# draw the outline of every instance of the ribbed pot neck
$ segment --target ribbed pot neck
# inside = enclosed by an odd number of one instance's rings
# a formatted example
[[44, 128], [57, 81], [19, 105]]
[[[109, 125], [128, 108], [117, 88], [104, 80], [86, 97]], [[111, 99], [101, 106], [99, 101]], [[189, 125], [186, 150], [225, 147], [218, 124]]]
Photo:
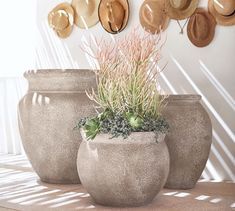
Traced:
[[49, 77], [75, 77], [82, 76], [82, 77], [86, 76], [90, 76], [94, 74], [94, 72], [93, 70], [85, 69], [38, 69], [36, 70], [29, 70], [24, 73], [24, 77], [28, 79], [28, 78], [32, 78]]
[[176, 94], [178, 95], [168, 95], [166, 99], [168, 101], [189, 101], [193, 102], [200, 101], [201, 99], [201, 95], [195, 94], [178, 94], [180, 95]]
[[31, 70], [24, 73], [24, 77], [28, 80], [29, 84], [29, 91], [52, 92], [83, 92], [86, 90], [90, 90], [91, 88], [96, 89], [96, 78], [95, 73], [93, 70], [83, 69], [39, 69], [37, 70]]

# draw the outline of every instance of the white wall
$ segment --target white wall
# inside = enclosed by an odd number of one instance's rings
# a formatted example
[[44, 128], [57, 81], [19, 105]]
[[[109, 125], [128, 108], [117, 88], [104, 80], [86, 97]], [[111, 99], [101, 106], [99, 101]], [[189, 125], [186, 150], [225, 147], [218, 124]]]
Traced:
[[[183, 36], [179, 34], [179, 28], [176, 21], [172, 20], [166, 32], [167, 40], [163, 50], [164, 63], [166, 60], [168, 64], [160, 80], [161, 86], [169, 93], [197, 93], [203, 96], [202, 103], [207, 110], [212, 120], [213, 126], [213, 143], [210, 157], [203, 175], [206, 178], [223, 179], [227, 179], [235, 181], [235, 148], [234, 144], [235, 140], [234, 134], [235, 130], [235, 85], [234, 81], [235, 75], [235, 44], [234, 40], [235, 34], [235, 26], [229, 27], [216, 26], [216, 31], [214, 39], [209, 46], [202, 48], [198, 48], [191, 44], [187, 37], [186, 28]], [[37, 37], [36, 48], [36, 61], [31, 68], [91, 68], [89, 61], [80, 48], [84, 42], [89, 41], [89, 37], [93, 35], [99, 38], [104, 37], [111, 40], [111, 35], [104, 31], [100, 24], [98, 24], [88, 30], [83, 30], [75, 27], [72, 34], [68, 39], [64, 40], [59, 39], [48, 26], [47, 21], [48, 12], [63, 0], [37, 0], [37, 27], [34, 31]], [[134, 27], [139, 25], [139, 8], [143, 0], [129, 0], [130, 6], [130, 17], [127, 28], [121, 33], [115, 37], [123, 36], [127, 33]], [[206, 7], [208, 0], [201, 0], [200, 6]], [[20, 76], [22, 71], [15, 71], [13, 75]]]
[[0, 77], [11, 77], [20, 76], [25, 69], [32, 68], [35, 63], [34, 59], [35, 57], [34, 52], [36, 40], [35, 34], [36, 24], [36, 0], [11, 1], [1, 1], [0, 23], [1, 27], [0, 38]]

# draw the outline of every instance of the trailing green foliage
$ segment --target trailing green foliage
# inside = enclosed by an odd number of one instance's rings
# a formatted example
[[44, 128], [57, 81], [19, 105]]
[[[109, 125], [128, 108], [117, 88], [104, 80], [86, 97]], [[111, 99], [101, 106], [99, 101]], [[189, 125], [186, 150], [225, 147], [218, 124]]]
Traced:
[[164, 133], [168, 132], [169, 126], [167, 122], [166, 122], [164, 118], [160, 117], [160, 116], [156, 119], [149, 116], [142, 118], [135, 114], [131, 113], [116, 114], [110, 111], [106, 111], [100, 114], [95, 117], [81, 119], [76, 127], [77, 128], [83, 128], [88, 139], [93, 139], [99, 133], [106, 133], [111, 135], [110, 138], [121, 136], [126, 139], [131, 132], [138, 132], [151, 131], [157, 133], [161, 132]]

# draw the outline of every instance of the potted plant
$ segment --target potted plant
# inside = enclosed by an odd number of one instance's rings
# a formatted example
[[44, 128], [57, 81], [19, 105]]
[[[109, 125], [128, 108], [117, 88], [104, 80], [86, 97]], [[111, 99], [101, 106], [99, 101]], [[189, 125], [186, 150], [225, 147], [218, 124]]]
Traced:
[[151, 202], [165, 184], [168, 175], [169, 167], [169, 156], [167, 146], [164, 141], [165, 134], [168, 130], [168, 124], [161, 115], [162, 102], [164, 101], [157, 86], [157, 80], [159, 71], [156, 65], [160, 58], [160, 44], [161, 40], [159, 35], [151, 35], [135, 30], [124, 38], [119, 40], [115, 43], [110, 43], [103, 41], [99, 43], [97, 41], [98, 50], [93, 52], [99, 64], [99, 71], [96, 72], [97, 80], [97, 92], [95, 91], [88, 93], [89, 98], [94, 101], [97, 106], [97, 116], [84, 118], [79, 121], [77, 128], [81, 128], [83, 140], [78, 151], [77, 164], [78, 173], [82, 183], [95, 201], [100, 204], [111, 206], [140, 206]]

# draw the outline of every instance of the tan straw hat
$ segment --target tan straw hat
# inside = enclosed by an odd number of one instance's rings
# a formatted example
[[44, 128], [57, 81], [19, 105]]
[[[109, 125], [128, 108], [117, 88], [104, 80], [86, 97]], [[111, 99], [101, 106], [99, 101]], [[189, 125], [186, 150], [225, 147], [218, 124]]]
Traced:
[[235, 0], [209, 0], [208, 3], [208, 9], [211, 14], [215, 17], [216, 21], [219, 25], [229, 26], [230, 25], [235, 25]]
[[188, 37], [193, 44], [198, 47], [203, 47], [208, 45], [213, 39], [215, 31], [216, 22], [214, 18], [209, 12], [202, 8], [198, 8], [195, 12], [190, 18], [189, 23], [188, 21], [187, 31]]
[[78, 27], [87, 29], [95, 25], [99, 22], [98, 15], [98, 8], [100, 0], [72, 0], [72, 3], [71, 3], [75, 13], [75, 23]]
[[121, 32], [126, 26], [129, 18], [129, 5], [128, 0], [101, 0], [98, 11], [99, 19], [101, 23], [101, 24], [106, 31], [113, 34]]
[[168, 16], [172, 19], [181, 20], [189, 17], [193, 14], [196, 9], [198, 5], [199, 0], [165, 0], [166, 6], [166, 12]]
[[74, 13], [73, 9], [69, 3], [62, 3], [58, 5], [48, 14], [48, 21], [51, 28], [56, 32], [59, 37], [64, 38], [68, 37], [71, 34], [73, 26], [74, 20]]
[[169, 23], [170, 18], [166, 15], [165, 10], [165, 6], [164, 1], [160, 0], [145, 0], [141, 6], [140, 8], [139, 15], [140, 23], [145, 30], [153, 34], [158, 33], [162, 30], [164, 31], [167, 27]]

